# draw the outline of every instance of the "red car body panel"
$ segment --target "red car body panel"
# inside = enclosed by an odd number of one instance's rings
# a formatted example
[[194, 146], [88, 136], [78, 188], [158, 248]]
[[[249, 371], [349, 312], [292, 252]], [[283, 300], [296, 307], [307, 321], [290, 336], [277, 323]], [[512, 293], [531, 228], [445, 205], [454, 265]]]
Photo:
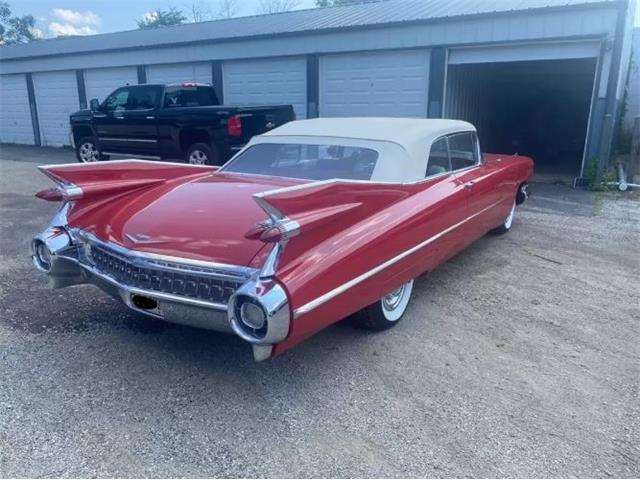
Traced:
[[[272, 246], [244, 236], [255, 224], [268, 218], [253, 196], [265, 192], [266, 202], [300, 225], [299, 234], [288, 240], [274, 276], [287, 292], [293, 320], [287, 338], [275, 346], [272, 355], [278, 355], [323, 328], [374, 302], [404, 283], [435, 268], [505, 220], [513, 204], [519, 186], [529, 179], [533, 170], [533, 161], [526, 157], [485, 154], [485, 162], [479, 166], [410, 184], [338, 181], [304, 184], [308, 181], [248, 175], [215, 173], [215, 168], [145, 162], [115, 162], [92, 165], [48, 167], [45, 172], [54, 179], [83, 188], [83, 197], [75, 200], [68, 216], [70, 226], [90, 231], [103, 240], [114, 242], [130, 249], [179, 257], [238, 265], [261, 266]], [[312, 308], [306, 308], [319, 298], [337, 290], [373, 270], [374, 273]], [[426, 241], [430, 243], [376, 271], [380, 266]], [[142, 233], [150, 242], [131, 241]]]
[[316, 208], [326, 204], [361, 203], [360, 207], [352, 210], [326, 227], [306, 233], [302, 227], [301, 234], [289, 241], [277, 273], [278, 277], [288, 290], [293, 311], [385, 262], [458, 223], [465, 222], [431, 243], [293, 321], [289, 337], [276, 347], [274, 354], [279, 354], [325, 327], [373, 303], [397, 287], [423, 273], [430, 271], [503, 222], [512, 206], [519, 186], [531, 176], [533, 162], [528, 157], [508, 157], [497, 155], [485, 155], [485, 164], [459, 173], [407, 185], [365, 184], [348, 184], [324, 186], [304, 196], [305, 189], [287, 197], [269, 197], [268, 201], [294, 220], [297, 211]]
[[[300, 182], [283, 179], [247, 176], [212, 175], [215, 169], [179, 165], [150, 169], [150, 163], [132, 163], [131, 174], [126, 174], [124, 163], [106, 163], [94, 169], [85, 166], [52, 168], [46, 170], [50, 176], [64, 180], [82, 188], [84, 196], [74, 202], [68, 215], [69, 225], [92, 233], [99, 238], [137, 251], [235, 265], [248, 265], [264, 243], [245, 239], [244, 235], [255, 223], [264, 219], [265, 214], [251, 196], [262, 191], [293, 185]], [[142, 234], [146, 240], [138, 242], [132, 240]], [[127, 175], [124, 181], [121, 175]]]

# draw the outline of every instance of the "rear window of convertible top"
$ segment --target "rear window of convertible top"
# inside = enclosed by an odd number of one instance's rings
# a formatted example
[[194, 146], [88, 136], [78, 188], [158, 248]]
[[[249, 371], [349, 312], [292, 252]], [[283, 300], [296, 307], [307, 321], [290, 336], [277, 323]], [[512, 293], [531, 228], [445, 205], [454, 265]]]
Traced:
[[263, 175], [312, 180], [326, 180], [336, 178], [356, 180], [370, 180], [378, 158], [378, 152], [369, 148], [339, 145], [321, 144], [265, 143], [261, 143], [250, 147], [235, 158], [224, 167], [223, 171], [228, 172]]

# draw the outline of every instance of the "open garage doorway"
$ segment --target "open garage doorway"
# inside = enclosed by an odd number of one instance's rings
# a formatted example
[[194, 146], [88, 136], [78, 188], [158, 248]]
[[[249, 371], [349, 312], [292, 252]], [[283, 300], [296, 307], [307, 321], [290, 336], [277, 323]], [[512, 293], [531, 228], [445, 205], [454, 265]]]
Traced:
[[486, 63], [455, 64], [448, 66], [445, 117], [466, 120], [476, 125], [484, 152], [511, 154], [515, 153], [530, 156], [535, 160], [537, 180], [571, 182], [580, 175], [586, 139], [597, 60], [593, 58], [576, 59], [517, 61]]

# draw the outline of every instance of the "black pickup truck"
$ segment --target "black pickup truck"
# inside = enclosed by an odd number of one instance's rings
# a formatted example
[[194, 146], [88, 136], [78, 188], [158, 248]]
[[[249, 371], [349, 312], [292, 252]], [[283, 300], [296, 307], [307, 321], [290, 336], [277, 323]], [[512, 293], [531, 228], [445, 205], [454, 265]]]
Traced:
[[77, 112], [70, 116], [71, 142], [76, 151], [78, 162], [90, 162], [109, 159], [110, 155], [128, 155], [140, 158], [162, 159], [182, 159], [188, 163], [218, 165], [223, 163], [252, 137], [296, 118], [291, 105], [264, 106], [225, 106], [220, 104], [213, 87], [205, 84], [183, 83], [164, 85], [145, 84], [118, 88], [100, 104], [96, 98], [90, 101], [90, 109]]

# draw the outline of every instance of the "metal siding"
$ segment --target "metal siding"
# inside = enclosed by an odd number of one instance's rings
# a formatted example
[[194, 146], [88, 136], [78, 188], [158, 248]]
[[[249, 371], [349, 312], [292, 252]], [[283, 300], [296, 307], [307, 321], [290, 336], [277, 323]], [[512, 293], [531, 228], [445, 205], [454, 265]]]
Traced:
[[[352, 51], [355, 45], [360, 50], [398, 49], [442, 45], [459, 45], [469, 43], [486, 43], [552, 39], [557, 40], [563, 37], [602, 36], [615, 32], [616, 10], [612, 8], [575, 11], [559, 11], [543, 13], [539, 11], [533, 11], [526, 14], [500, 15], [475, 18], [454, 19], [431, 24], [409, 24], [379, 27], [374, 29], [342, 30], [304, 34], [295, 38], [274, 36], [260, 39], [239, 39], [235, 41], [202, 43], [196, 47], [189, 45], [157, 46], [150, 48], [138, 49], [132, 48], [126, 51], [96, 52], [10, 61], [4, 58], [0, 67], [3, 73], [16, 73], [74, 68], [93, 68], [130, 65], [159, 64], [170, 62], [192, 62], [215, 59], [229, 60], [315, 53], [335, 53]], [[553, 22], [546, 26], [550, 18], [557, 18], [557, 22]]]
[[211, 62], [201, 62], [197, 63], [183, 63], [177, 64], [147, 65], [147, 83], [168, 83], [197, 82], [211, 84], [212, 82]]
[[34, 73], [33, 77], [40, 129], [42, 145], [51, 146], [69, 145], [69, 115], [79, 109], [76, 75], [74, 71], [62, 71], [60, 72]]
[[[267, 35], [273, 36], [286, 34], [399, 23], [448, 19], [500, 13], [519, 12], [532, 15], [570, 6], [599, 11], [595, 4], [616, 6], [617, 2], [613, 0], [462, 0], [444, 2], [440, 0], [389, 0], [384, 2], [351, 5], [321, 9], [308, 9], [269, 15], [261, 15], [167, 27], [160, 29], [136, 30], [78, 38], [58, 39], [54, 42], [35, 42], [26, 45], [5, 47], [1, 50], [5, 59], [30, 56], [136, 47], [151, 48], [161, 44], [172, 43], [237, 39], [248, 36]], [[465, 31], [463, 35], [472, 35], [472, 31]], [[552, 18], [550, 22], [560, 21]]]
[[410, 50], [406, 51], [356, 53], [320, 57], [320, 99], [319, 116], [394, 116], [427, 117], [428, 78], [429, 72], [429, 52], [425, 50]]
[[0, 142], [27, 144], [35, 144], [34, 139], [26, 80], [25, 75], [0, 75]]
[[102, 101], [114, 90], [119, 87], [124, 86], [128, 84], [133, 85], [137, 85], [137, 72], [135, 67], [121, 67], [119, 68], [109, 68], [85, 70], [84, 75], [87, 100], [97, 98]]
[[229, 62], [223, 63], [224, 92], [225, 104], [235, 105], [292, 104], [296, 113], [297, 118], [307, 118], [306, 61], [305, 57], [270, 59]]
[[633, 54], [631, 62], [627, 90], [628, 94], [627, 101], [627, 111], [624, 120], [624, 124], [625, 128], [629, 129], [633, 127], [634, 118], [640, 116], [640, 28], [635, 28], [633, 34]]
[[[629, 73], [630, 63], [634, 42], [638, 28], [634, 29], [633, 27], [635, 19], [635, 1], [632, 0], [628, 8], [626, 20], [622, 34], [622, 50], [620, 68], [620, 72], [616, 94], [616, 99], [622, 100], [622, 97]], [[636, 47], [636, 60], [638, 56], [638, 51]]]
[[311, 54], [306, 56], [306, 80], [307, 86], [306, 90], [307, 108], [307, 116], [310, 118], [318, 118], [319, 92], [319, 56]]

